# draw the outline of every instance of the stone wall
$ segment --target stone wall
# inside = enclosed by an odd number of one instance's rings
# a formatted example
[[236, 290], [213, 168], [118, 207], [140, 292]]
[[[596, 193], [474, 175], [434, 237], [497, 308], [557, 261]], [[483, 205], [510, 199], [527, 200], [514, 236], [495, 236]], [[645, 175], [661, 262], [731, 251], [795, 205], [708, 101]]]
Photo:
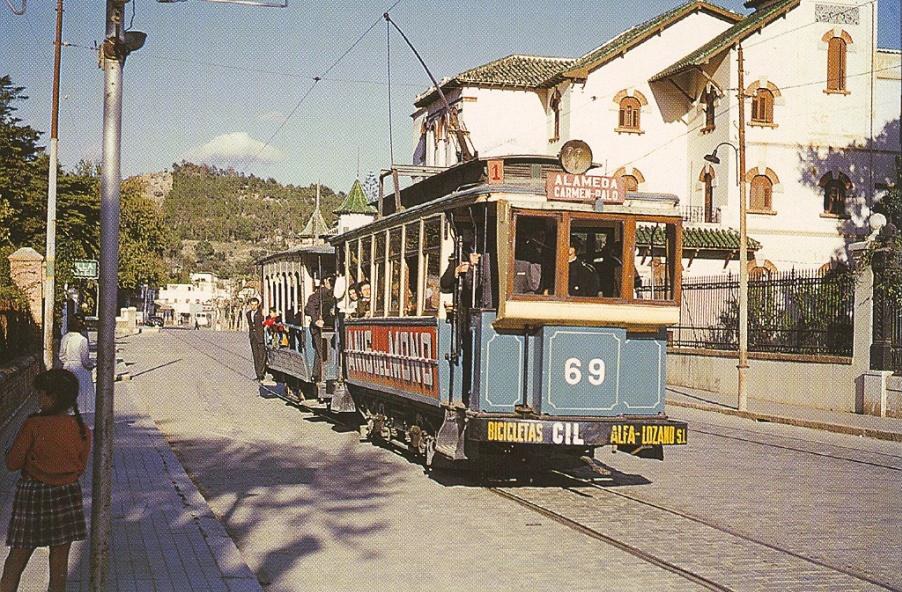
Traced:
[[32, 396], [32, 382], [34, 378], [41, 370], [41, 363], [39, 355], [30, 355], [21, 357], [7, 364], [0, 366], [0, 426], [5, 425], [14, 415], [24, 402]]
[[[847, 412], [857, 412], [854, 384], [855, 377], [851, 359], [839, 357], [761, 354], [749, 354], [749, 367], [747, 371], [747, 390], [750, 398], [807, 407]], [[738, 357], [736, 352], [701, 350], [669, 350], [667, 357], [667, 384], [718, 392], [734, 392], [737, 387], [737, 368]]]

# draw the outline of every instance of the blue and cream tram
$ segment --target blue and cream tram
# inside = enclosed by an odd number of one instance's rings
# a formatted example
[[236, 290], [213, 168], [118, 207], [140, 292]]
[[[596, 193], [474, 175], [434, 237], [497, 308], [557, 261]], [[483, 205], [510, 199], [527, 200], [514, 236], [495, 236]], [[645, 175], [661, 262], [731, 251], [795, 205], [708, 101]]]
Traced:
[[609, 445], [642, 456], [662, 458], [662, 446], [686, 443], [687, 424], [669, 419], [664, 413], [666, 327], [677, 322], [680, 298], [681, 220], [673, 200], [624, 198], [617, 181], [608, 177], [567, 174], [554, 156], [512, 156], [471, 160], [424, 179], [382, 201], [384, 215], [372, 223], [333, 237], [339, 271], [351, 285], [366, 282], [372, 287], [369, 303], [344, 303], [359, 308], [346, 316], [343, 325], [342, 376], [364, 423], [360, 430], [368, 437], [401, 440], [431, 463], [435, 454], [454, 460], [517, 462], [536, 466], [584, 457], [597, 447]]
[[317, 358], [309, 326], [313, 320], [303, 314], [305, 304], [324, 278], [335, 275], [335, 249], [330, 245], [316, 241], [311, 244], [304, 245], [264, 257], [257, 262], [262, 280], [264, 313], [274, 310], [277, 322], [266, 330], [266, 367], [275, 379], [286, 386], [284, 395], [293, 402], [300, 402], [307, 398], [315, 398], [320, 402], [330, 404], [335, 412], [353, 411], [353, 404], [342, 389], [339, 371], [338, 356], [335, 350], [338, 344], [333, 325], [327, 325], [321, 333], [323, 356]]

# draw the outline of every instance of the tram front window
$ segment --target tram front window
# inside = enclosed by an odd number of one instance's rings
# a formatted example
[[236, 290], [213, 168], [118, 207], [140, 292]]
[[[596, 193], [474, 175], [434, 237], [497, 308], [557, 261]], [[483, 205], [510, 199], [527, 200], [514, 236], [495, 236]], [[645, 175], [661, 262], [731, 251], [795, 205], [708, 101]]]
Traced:
[[512, 290], [513, 294], [522, 295], [538, 294], [547, 295], [555, 293], [556, 275], [556, 258], [558, 227], [558, 217], [550, 216], [518, 215], [516, 219], [516, 233]]
[[593, 221], [573, 219], [570, 226], [568, 261], [568, 295], [574, 297], [597, 298], [620, 298], [623, 272], [623, 221]]

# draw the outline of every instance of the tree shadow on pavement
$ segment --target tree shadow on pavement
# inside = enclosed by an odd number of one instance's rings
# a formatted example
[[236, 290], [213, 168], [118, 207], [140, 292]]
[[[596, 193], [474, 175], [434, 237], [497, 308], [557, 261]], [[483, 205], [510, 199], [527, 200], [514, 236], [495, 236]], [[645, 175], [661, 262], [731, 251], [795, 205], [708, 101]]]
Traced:
[[[173, 449], [201, 493], [234, 540], [263, 585], [279, 582], [277, 589], [284, 589], [284, 582], [303, 560], [329, 548], [330, 554], [340, 547], [339, 554], [373, 559], [373, 545], [364, 543], [375, 533], [389, 527], [383, 510], [398, 482], [391, 466], [380, 462], [363, 462], [359, 451], [350, 451], [357, 443], [352, 441], [341, 449], [320, 454], [314, 460], [299, 453], [300, 444], [278, 448], [267, 442], [239, 442], [225, 438], [205, 437], [173, 442]], [[251, 545], [251, 540], [265, 538], [265, 545]]]

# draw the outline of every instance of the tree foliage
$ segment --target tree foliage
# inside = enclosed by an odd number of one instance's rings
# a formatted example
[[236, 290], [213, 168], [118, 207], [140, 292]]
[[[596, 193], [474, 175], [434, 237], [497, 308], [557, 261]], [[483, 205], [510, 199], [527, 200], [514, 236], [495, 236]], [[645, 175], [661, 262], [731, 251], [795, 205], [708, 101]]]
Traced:
[[[183, 162], [172, 167], [173, 183], [172, 191], [165, 198], [163, 206], [167, 222], [180, 240], [198, 240], [228, 242], [237, 240], [258, 243], [267, 243], [278, 248], [295, 240], [315, 207], [315, 186], [283, 185], [271, 178], [265, 179], [207, 165]], [[321, 189], [321, 210], [328, 223], [332, 220], [332, 210], [339, 206], [344, 195], [335, 193], [324, 185]]]
[[[29, 246], [43, 253], [45, 249], [49, 159], [37, 142], [41, 134], [15, 116], [15, 102], [25, 100], [24, 89], [13, 85], [9, 76], [0, 77], [0, 243], [5, 243], [8, 249]], [[82, 258], [95, 259], [99, 257], [100, 195], [99, 166], [91, 161], [80, 161], [72, 171], [58, 170], [57, 197], [56, 266], [57, 299], [62, 299], [62, 284], [73, 282], [73, 261]], [[137, 289], [143, 284], [156, 285], [166, 280], [165, 256], [174, 251], [174, 241], [163, 220], [162, 213], [156, 204], [144, 196], [139, 181], [127, 181], [122, 184], [121, 197], [119, 282], [123, 290]], [[8, 273], [3, 273], [0, 282], [8, 281]]]

